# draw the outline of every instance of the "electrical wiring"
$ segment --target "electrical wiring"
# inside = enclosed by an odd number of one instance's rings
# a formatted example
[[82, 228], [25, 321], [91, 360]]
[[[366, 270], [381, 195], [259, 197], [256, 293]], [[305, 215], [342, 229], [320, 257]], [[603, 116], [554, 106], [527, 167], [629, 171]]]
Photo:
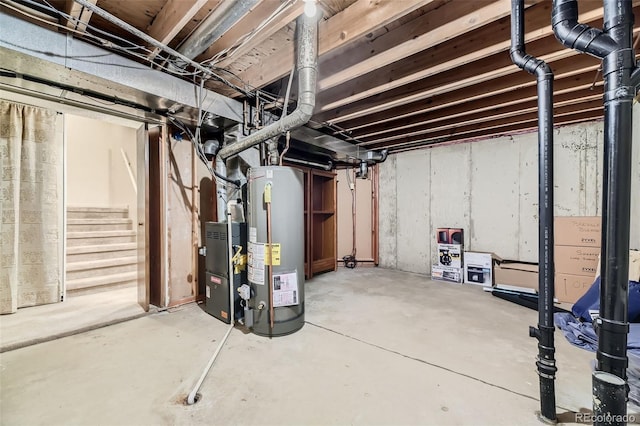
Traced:
[[[193, 72], [186, 72], [178, 67], [167, 67], [156, 62], [149, 58], [152, 51], [144, 46], [136, 44], [114, 34], [103, 31], [87, 23], [87, 32], [78, 31], [59, 24], [54, 24], [60, 28], [80, 34], [84, 36], [96, 38], [99, 40], [98, 45], [123, 51], [151, 64], [158, 66], [165, 71], [175, 75], [184, 76], [200, 75], [204, 72], [201, 69]], [[33, 0], [22, 0], [27, 3], [37, 5], [73, 22], [81, 22], [76, 18], [58, 10], [45, 0], [41, 0], [45, 4], [36, 2]], [[244, 95], [249, 95], [246, 91], [223, 78], [210, 70], [206, 70], [210, 73], [209, 77], [214, 78], [226, 84]], [[118, 40], [131, 46], [127, 48], [100, 38], [94, 34], [91, 34], [88, 30], [94, 31], [116, 40]], [[133, 52], [128, 49], [139, 49], [147, 54], [141, 54]], [[24, 14], [31, 15], [23, 11], [19, 11]], [[51, 24], [50, 22], [44, 21], [43, 22]]]
[[282, 13], [294, 4], [296, 0], [289, 0], [283, 3], [268, 17], [255, 28], [251, 31], [243, 36], [233, 45], [217, 53], [211, 58], [202, 62], [202, 64], [207, 63], [214, 64], [232, 56], [234, 52], [243, 47], [261, 31]]
[[196, 136], [198, 129], [195, 134], [181, 121], [175, 117], [169, 115], [168, 117], [170, 121], [189, 138], [193, 145], [197, 155], [206, 167], [210, 174], [216, 178], [216, 182], [224, 186], [225, 182], [230, 183], [239, 188], [240, 186], [240, 182], [221, 175], [214, 169], [210, 165], [205, 153], [199, 140], [199, 136]]
[[[207, 167], [213, 176], [217, 175], [206, 159], [200, 133], [203, 122], [206, 117], [205, 108], [208, 92], [204, 88], [205, 82], [212, 80], [220, 81], [249, 98], [261, 97], [270, 102], [279, 103], [279, 97], [266, 91], [253, 88], [243, 82], [241, 77], [229, 70], [222, 69], [208, 64], [204, 65], [191, 62], [187, 62], [193, 66], [189, 71], [175, 65], [180, 60], [189, 60], [166, 46], [161, 46], [167, 56], [158, 55], [154, 57], [152, 49], [96, 27], [56, 8], [48, 0], [22, 0], [21, 2], [39, 10], [40, 17], [22, 8], [16, 8], [4, 0], [0, 0], [0, 4], [34, 20], [79, 36], [89, 43], [118, 52], [142, 62], [140, 67], [100, 60], [100, 58], [108, 58], [110, 54], [103, 54], [78, 56], [39, 51], [41, 55], [52, 55], [112, 67], [123, 67], [144, 70], [149, 69], [144, 64], [158, 68], [165, 72], [182, 77], [189, 77], [198, 89], [197, 99], [198, 113], [196, 129], [192, 134], [186, 126], [178, 127], [189, 134], [199, 157]], [[82, 6], [119, 26], [136, 37], [157, 47], [159, 43], [129, 24], [84, 1], [79, 1]], [[291, 6], [293, 0], [286, 0], [275, 11], [252, 32], [248, 34], [238, 46], [241, 46]], [[45, 19], [50, 14], [55, 21], [55, 16], [72, 23], [82, 24], [84, 31]], [[292, 70], [287, 88], [287, 93], [283, 106], [283, 116], [286, 115], [294, 69]], [[244, 87], [240, 87], [223, 77], [224, 72], [239, 80]], [[32, 49], [20, 46], [16, 47], [37, 52]], [[164, 61], [162, 65], [157, 62]], [[175, 119], [170, 120], [175, 124]], [[230, 182], [237, 185], [235, 181]]]
[[[85, 40], [99, 47], [105, 47], [120, 51], [140, 59], [150, 62], [147, 57], [143, 54], [132, 51], [136, 49], [151, 52], [146, 47], [133, 44], [129, 47], [119, 45], [90, 33], [76, 30], [54, 22], [48, 21], [37, 16], [15, 7], [1, 0], [0, 4], [23, 15], [48, 25], [62, 29], [83, 36]], [[88, 56], [84, 55], [62, 55], [47, 51], [41, 51], [9, 43], [8, 44], [21, 49], [54, 57], [59, 57], [78, 60], [79, 61], [101, 65], [144, 70], [149, 69], [146, 67], [137, 67], [100, 61], [93, 61], [86, 58], [92, 58], [107, 57], [111, 54], [92, 55]], [[163, 70], [176, 75], [183, 76], [192, 76], [201, 72], [187, 72], [180, 70], [176, 70], [160, 66]], [[52, 10], [63, 17], [68, 16], [70, 20], [75, 18], [54, 9]], [[98, 32], [108, 34], [101, 30], [91, 27]], [[115, 37], [130, 44], [132, 43], [121, 38]], [[44, 4], [43, 7], [48, 7]]]
[[[203, 69], [197, 69], [193, 71], [185, 71], [176, 60], [169, 58], [164, 58], [162, 64], [153, 58], [163, 59], [161, 55], [153, 55], [153, 51], [145, 46], [136, 44], [131, 41], [100, 29], [91, 24], [82, 22], [78, 19], [53, 7], [51, 3], [46, 0], [22, 0], [25, 4], [35, 5], [71, 22], [81, 23], [86, 26], [86, 31], [80, 31], [57, 23], [51, 22], [7, 4], [4, 0], [0, 0], [1, 4], [31, 18], [81, 36], [98, 46], [110, 48], [127, 54], [171, 74], [183, 77], [189, 77], [198, 76], [206, 80], [215, 79], [232, 88], [248, 98], [254, 98], [252, 92], [268, 98], [273, 102], [277, 101], [278, 97], [270, 93], [251, 86], [242, 81], [241, 77], [229, 70], [219, 68], [212, 66], [204, 66], [207, 61], [200, 64]], [[291, 5], [294, 0], [290, 0], [280, 5], [257, 29], [263, 28]], [[221, 76], [220, 73], [226, 73], [241, 81], [241, 86], [235, 84]], [[95, 61], [94, 63], [115, 66], [121, 65], [105, 63]], [[126, 45], [123, 46], [110, 40], [114, 40]]]
[[[33, 0], [21, 0], [28, 4], [37, 5], [46, 9], [58, 15], [68, 21], [75, 22], [73, 23], [86, 25], [86, 29], [91, 29], [112, 39], [117, 40], [130, 45], [134, 48], [144, 50], [148, 50], [145, 46], [137, 45], [131, 41], [100, 29], [88, 23], [86, 23], [71, 15], [57, 9], [46, 0], [40, 0], [41, 3]], [[84, 35], [86, 31], [82, 31], [59, 24], [55, 24], [60, 28]]]

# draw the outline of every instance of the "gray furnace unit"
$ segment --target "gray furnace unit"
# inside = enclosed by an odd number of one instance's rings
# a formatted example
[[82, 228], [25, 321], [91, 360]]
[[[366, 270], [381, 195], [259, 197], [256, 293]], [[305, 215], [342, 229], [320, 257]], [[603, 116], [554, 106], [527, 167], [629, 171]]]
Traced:
[[[228, 232], [227, 223], [215, 222], [205, 222], [205, 229], [206, 257], [205, 266], [206, 270], [205, 307], [206, 312], [228, 324], [230, 323], [229, 265], [228, 244]], [[232, 244], [234, 254], [246, 254], [246, 243], [247, 239], [246, 224], [233, 222], [231, 226], [232, 232]], [[235, 315], [237, 320], [244, 313], [240, 303], [240, 297], [237, 290], [240, 285], [247, 282], [246, 271], [242, 270], [234, 274], [233, 278], [234, 284]]]

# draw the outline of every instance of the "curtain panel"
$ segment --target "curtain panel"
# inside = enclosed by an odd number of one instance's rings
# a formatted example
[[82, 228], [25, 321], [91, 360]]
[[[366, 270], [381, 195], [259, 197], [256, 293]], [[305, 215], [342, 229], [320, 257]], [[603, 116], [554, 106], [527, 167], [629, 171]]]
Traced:
[[0, 209], [1, 213], [0, 232], [1, 236], [0, 249], [1, 258], [0, 279], [0, 314], [14, 313], [18, 308], [56, 302], [60, 301], [63, 271], [61, 267], [62, 211], [62, 142], [58, 136], [56, 112], [35, 107], [0, 100], [0, 158], [2, 169], [2, 177], [0, 189]]

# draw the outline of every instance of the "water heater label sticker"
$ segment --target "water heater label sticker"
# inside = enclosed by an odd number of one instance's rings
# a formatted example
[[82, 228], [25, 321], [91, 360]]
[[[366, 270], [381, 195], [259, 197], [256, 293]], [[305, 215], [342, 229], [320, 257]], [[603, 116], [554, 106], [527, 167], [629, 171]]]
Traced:
[[299, 293], [297, 275], [296, 271], [288, 273], [273, 275], [273, 306], [278, 307], [295, 305], [299, 305]]
[[249, 230], [249, 242], [251, 242], [253, 243], [257, 242], [257, 228], [255, 227], [250, 227]]
[[210, 287], [208, 286], [206, 286], [206, 297], [208, 300], [211, 296], [210, 293]]
[[273, 178], [273, 170], [266, 170], [266, 178], [269, 179]]
[[260, 285], [264, 285], [264, 268], [265, 264], [264, 259], [265, 252], [264, 248], [264, 244], [248, 242], [247, 253], [247, 262], [248, 266], [247, 271], [249, 281]]
[[273, 243], [270, 245], [265, 243], [265, 265], [279, 266], [281, 261], [281, 247], [280, 243]]

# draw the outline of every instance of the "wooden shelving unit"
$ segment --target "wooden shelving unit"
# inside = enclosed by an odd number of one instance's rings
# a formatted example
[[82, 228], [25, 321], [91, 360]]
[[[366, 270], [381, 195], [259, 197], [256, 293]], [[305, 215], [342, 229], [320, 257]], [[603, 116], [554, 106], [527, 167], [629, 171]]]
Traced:
[[304, 175], [304, 205], [305, 251], [305, 275], [308, 280], [314, 275], [322, 272], [335, 271], [337, 267], [336, 256], [336, 233], [337, 229], [336, 202], [336, 173], [288, 164], [303, 171]]
[[311, 224], [311, 253], [312, 257], [311, 271], [311, 275], [322, 272], [336, 270], [336, 182], [335, 173], [320, 171], [311, 169], [311, 184], [309, 191], [311, 202], [312, 213]]

